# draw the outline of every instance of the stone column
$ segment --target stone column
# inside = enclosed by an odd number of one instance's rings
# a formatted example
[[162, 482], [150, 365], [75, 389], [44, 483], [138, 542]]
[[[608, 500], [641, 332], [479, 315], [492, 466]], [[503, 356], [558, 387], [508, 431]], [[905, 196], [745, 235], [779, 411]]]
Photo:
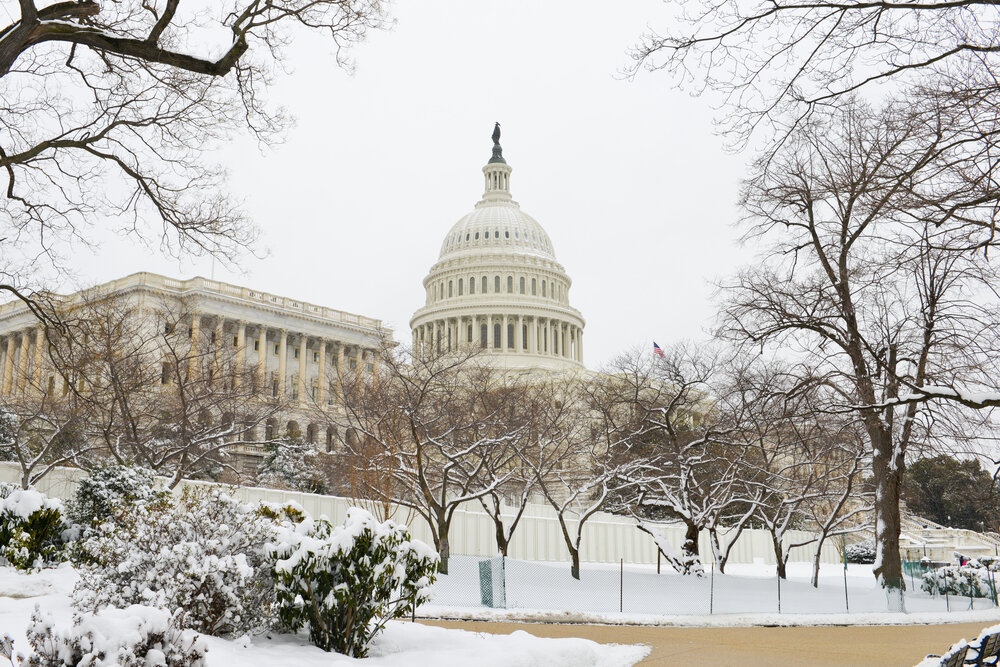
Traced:
[[508, 315], [502, 315], [501, 335], [500, 339], [501, 343], [500, 347], [501, 351], [506, 352], [512, 342], [508, 340]]
[[567, 343], [569, 337], [568, 334], [568, 326], [561, 322], [559, 323], [560, 340], [560, 352], [562, 357], [567, 358], [569, 354]]
[[514, 348], [516, 353], [520, 353], [523, 351], [525, 342], [524, 335], [523, 316], [518, 314], [515, 335], [515, 344]]
[[492, 350], [495, 344], [494, 335], [493, 319], [493, 315], [487, 315], [487, 349]]
[[287, 359], [287, 343], [288, 333], [286, 329], [280, 329], [279, 352], [278, 377], [278, 398], [283, 399], [287, 398], [286, 389]]
[[306, 382], [307, 366], [308, 338], [303, 334], [300, 335], [299, 350], [298, 387], [298, 399], [300, 407], [306, 405]]
[[583, 329], [579, 327], [578, 331], [577, 346], [578, 361], [582, 364], [583, 362]]
[[30, 338], [29, 333], [26, 329], [21, 336], [21, 345], [18, 374], [17, 380], [18, 392], [22, 394], [27, 390], [27, 379]]
[[257, 373], [260, 386], [265, 395], [270, 394], [267, 384], [267, 336], [268, 330], [266, 326], [260, 325], [258, 333], [258, 347]]
[[237, 381], [245, 365], [246, 327], [246, 322], [242, 320], [237, 320], [236, 347], [236, 367], [235, 371]]
[[317, 382], [317, 403], [322, 406], [326, 404], [326, 389], [328, 382], [326, 375], [326, 339], [320, 337], [319, 342], [319, 360]]
[[190, 336], [190, 342], [188, 364], [188, 375], [189, 379], [193, 379], [197, 377], [198, 373], [198, 363], [200, 359], [200, 330], [201, 316], [198, 314], [192, 314], [192, 320]]
[[338, 378], [337, 391], [338, 395], [337, 399], [339, 405], [344, 405], [344, 400], [342, 378], [346, 370], [344, 366], [346, 362], [345, 357], [345, 346], [343, 342], [339, 342], [338, 345], [337, 357], [338, 361], [337, 366], [337, 374]]
[[473, 328], [473, 339], [475, 344], [477, 348], [482, 348], [482, 339], [481, 324], [477, 315], [472, 318]]
[[6, 338], [7, 343], [2, 376], [2, 384], [0, 384], [0, 393], [8, 396], [11, 392], [14, 369], [15, 341], [15, 337], [13, 333], [9, 333]]
[[43, 385], [44, 350], [46, 343], [44, 325], [39, 325], [36, 330], [35, 339], [35, 349], [34, 372], [36, 387], [38, 392], [43, 395], [47, 392], [47, 387]]

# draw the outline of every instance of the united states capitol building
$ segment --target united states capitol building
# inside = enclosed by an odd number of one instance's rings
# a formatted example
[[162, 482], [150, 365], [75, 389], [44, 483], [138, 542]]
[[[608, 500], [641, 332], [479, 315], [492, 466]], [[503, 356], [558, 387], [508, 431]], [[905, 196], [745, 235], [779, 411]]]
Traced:
[[[441, 353], [471, 345], [483, 350], [485, 358], [515, 371], [570, 372], [583, 369], [583, 316], [570, 303], [571, 278], [556, 258], [552, 242], [540, 223], [523, 211], [511, 195], [511, 166], [504, 160], [496, 126], [492, 156], [482, 169], [485, 185], [481, 200], [446, 232], [438, 258], [423, 281], [427, 299], [410, 320], [414, 355]], [[209, 339], [213, 345], [232, 347], [239, 363], [257, 371], [265, 398], [281, 398], [290, 413], [268, 426], [273, 430], [294, 426], [312, 442], [330, 445], [333, 435], [310, 422], [310, 405], [337, 405], [337, 387], [328, 380], [334, 370], [375, 371], [381, 343], [394, 335], [379, 319], [243, 286], [197, 277], [184, 280], [143, 272], [111, 281], [85, 291], [123, 298], [152, 327], [162, 327], [158, 313], [168, 303], [184, 303], [191, 339]], [[0, 305], [0, 399], [59, 389], [64, 380], [49, 366], [44, 330], [30, 310], [19, 300]], [[83, 292], [57, 297], [67, 305], [84, 298]]]

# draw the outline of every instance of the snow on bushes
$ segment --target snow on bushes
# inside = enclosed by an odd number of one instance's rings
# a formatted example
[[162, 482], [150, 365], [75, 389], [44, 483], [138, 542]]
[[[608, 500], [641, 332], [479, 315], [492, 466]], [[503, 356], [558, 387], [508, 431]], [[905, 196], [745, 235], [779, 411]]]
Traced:
[[310, 640], [318, 647], [361, 658], [366, 655], [369, 641], [383, 629], [388, 620], [407, 616], [418, 604], [428, 599], [430, 586], [436, 578], [439, 560], [438, 554], [424, 543], [411, 538], [406, 528], [389, 521], [380, 523], [366, 510], [350, 508], [344, 526], [334, 526], [324, 518], [316, 520], [308, 518], [296, 525], [284, 523], [278, 541], [269, 547], [275, 560], [274, 574], [277, 585], [278, 616], [285, 629], [295, 632], [308, 624]]
[[845, 551], [846, 559], [848, 563], [859, 564], [875, 564], [876, 548], [874, 542], [868, 542], [863, 542], [847, 545]]
[[234, 499], [216, 487], [208, 491], [187, 489], [175, 504], [134, 505], [112, 510], [113, 518], [98, 525], [94, 534], [81, 541], [80, 579], [74, 591], [74, 606], [84, 611], [95, 611], [105, 607], [125, 607], [138, 604], [184, 611], [184, 626], [211, 635], [235, 635], [257, 632], [270, 625], [274, 602], [274, 587], [265, 548], [276, 534], [275, 525], [255, 509]]
[[933, 570], [922, 575], [920, 585], [922, 590], [933, 595], [949, 595], [969, 597], [993, 598], [993, 583], [987, 569], [970, 566], [949, 566]]
[[[10, 661], [17, 667], [203, 667], [207, 650], [206, 641], [190, 630], [181, 630], [179, 613], [172, 614], [162, 609], [137, 605], [122, 609], [107, 608], [94, 614], [75, 614], [73, 624], [69, 629], [58, 629], [50, 616], [44, 615], [36, 605], [26, 635], [34, 652], [26, 657], [20, 654]], [[5, 655], [10, 652], [9, 644], [5, 642]]]
[[47, 562], [58, 560], [63, 548], [63, 533], [67, 527], [64, 520], [62, 503], [57, 499], [47, 497], [34, 489], [25, 489], [6, 483], [0, 483], [0, 560], [20, 570], [30, 570], [39, 568]]
[[167, 502], [170, 492], [159, 488], [155, 475], [151, 470], [139, 467], [115, 465], [96, 470], [80, 481], [74, 498], [69, 507], [69, 517], [73, 522], [85, 527], [89, 527], [111, 518], [114, 507]]

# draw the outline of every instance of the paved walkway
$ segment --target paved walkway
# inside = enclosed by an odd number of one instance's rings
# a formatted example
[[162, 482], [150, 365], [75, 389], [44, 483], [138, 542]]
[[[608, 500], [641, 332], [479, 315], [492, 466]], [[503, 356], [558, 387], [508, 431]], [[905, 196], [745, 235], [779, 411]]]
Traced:
[[546, 637], [582, 637], [603, 643], [644, 644], [654, 647], [651, 654], [639, 664], [645, 666], [690, 665], [803, 666], [807, 665], [834, 666], [912, 667], [928, 653], [941, 654], [953, 643], [963, 638], [972, 639], [991, 623], [972, 623], [923, 626], [809, 627], [688, 628], [437, 621], [424, 622], [445, 627], [504, 634], [519, 630]]

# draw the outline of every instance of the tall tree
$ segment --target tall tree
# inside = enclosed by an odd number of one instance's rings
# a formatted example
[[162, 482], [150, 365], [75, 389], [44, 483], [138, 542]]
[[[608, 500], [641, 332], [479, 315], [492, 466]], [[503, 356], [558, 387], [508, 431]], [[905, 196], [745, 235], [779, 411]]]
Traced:
[[908, 451], [917, 443], [928, 443], [952, 423], [957, 406], [933, 397], [927, 388], [950, 382], [969, 387], [995, 387], [995, 366], [990, 350], [996, 347], [998, 325], [996, 295], [989, 289], [995, 273], [982, 254], [967, 251], [991, 233], [981, 226], [944, 224], [957, 216], [978, 216], [978, 202], [992, 196], [990, 179], [964, 178], [964, 155], [960, 133], [949, 121], [954, 108], [939, 106], [933, 99], [886, 105], [877, 110], [855, 100], [799, 126], [776, 154], [762, 157], [744, 188], [745, 236], [762, 247], [762, 261], [725, 287], [725, 333], [754, 347], [770, 345], [804, 358], [836, 393], [840, 409], [857, 411], [872, 455], [877, 545], [876, 576], [890, 592], [891, 606], [901, 608], [903, 583], [899, 557], [899, 494]]
[[0, 244], [0, 289], [28, 302], [42, 318], [48, 314], [35, 291], [47, 280], [64, 274], [73, 251], [98, 240], [92, 228], [96, 223], [172, 253], [207, 253], [231, 261], [253, 243], [258, 232], [224, 187], [224, 173], [208, 156], [239, 132], [267, 144], [287, 127], [287, 113], [268, 104], [264, 94], [275, 70], [285, 66], [289, 42], [304, 29], [329, 34], [342, 64], [341, 49], [361, 40], [369, 29], [387, 25], [381, 0], [250, 0], [197, 2], [126, 0], [20, 1], [8, 4], [11, 23], [0, 27], [0, 175]]
[[979, 531], [987, 530], [996, 532], [1000, 527], [1000, 494], [996, 493], [994, 480], [976, 458], [960, 459], [947, 455], [939, 455], [933, 457], [917, 459], [908, 466], [903, 482], [902, 495], [910, 512], [943, 525]]

